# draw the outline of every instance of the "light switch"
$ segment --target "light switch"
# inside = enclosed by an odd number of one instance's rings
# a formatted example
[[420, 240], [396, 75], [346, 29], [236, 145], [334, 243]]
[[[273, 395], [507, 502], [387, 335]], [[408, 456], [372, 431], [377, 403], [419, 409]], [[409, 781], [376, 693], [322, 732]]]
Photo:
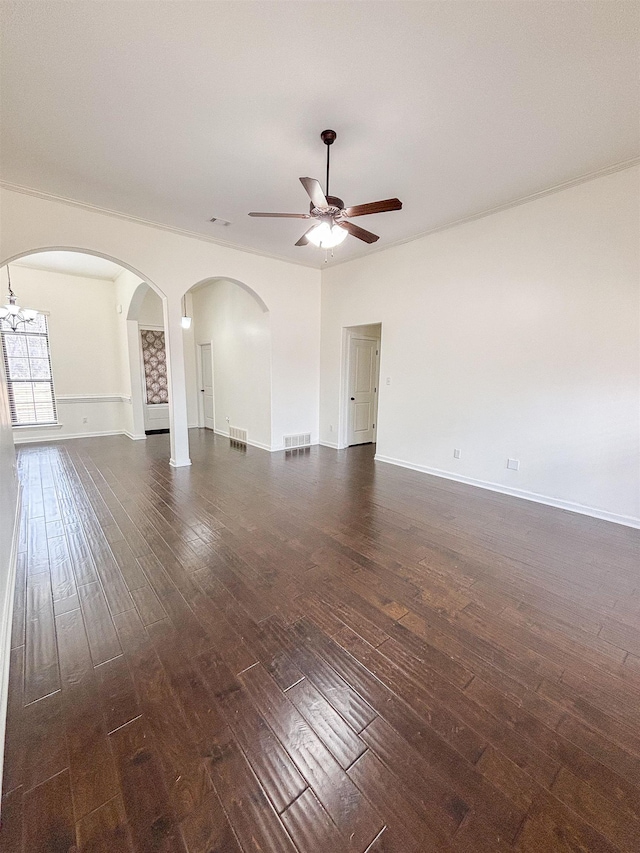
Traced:
[[508, 458], [507, 463], [507, 467], [508, 469], [518, 471], [519, 469], [520, 461], [518, 460]]

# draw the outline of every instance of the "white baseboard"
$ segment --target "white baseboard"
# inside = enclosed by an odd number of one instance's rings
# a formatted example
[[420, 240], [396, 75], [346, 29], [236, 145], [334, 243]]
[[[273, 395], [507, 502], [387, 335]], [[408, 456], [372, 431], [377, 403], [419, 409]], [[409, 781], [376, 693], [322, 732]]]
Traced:
[[175, 468], [186, 467], [193, 465], [190, 459], [182, 460], [175, 460], [172, 458], [170, 458], [169, 463], [170, 466]]
[[479, 480], [389, 457], [376, 454], [374, 460], [386, 463], [442, 478], [458, 482], [534, 502], [592, 517], [634, 528], [640, 529], [640, 518], [621, 515], [571, 502], [558, 499], [520, 489], [512, 488], [491, 482]]
[[20, 521], [21, 517], [22, 487], [18, 483], [18, 489], [12, 539], [10, 551], [5, 597], [2, 612], [0, 616], [0, 789], [2, 784], [7, 709], [8, 703], [8, 687], [13, 614]]
[[140, 440], [146, 440], [147, 437], [146, 434], [133, 434], [127, 431], [124, 431], [123, 434], [130, 439], [135, 441]]
[[318, 443], [322, 446], [327, 447], [333, 449], [340, 449], [338, 443], [334, 442], [320, 441]]
[[88, 432], [60, 435], [53, 437], [40, 436], [36, 437], [26, 436], [18, 436], [14, 433], [14, 444], [35, 443], [42, 443], [54, 441], [77, 439], [83, 438], [112, 436], [125, 434], [124, 430], [114, 430], [112, 431], [104, 431]]
[[248, 440], [247, 443], [251, 446], [264, 450], [268, 452], [272, 452], [273, 448], [269, 445], [259, 442]]

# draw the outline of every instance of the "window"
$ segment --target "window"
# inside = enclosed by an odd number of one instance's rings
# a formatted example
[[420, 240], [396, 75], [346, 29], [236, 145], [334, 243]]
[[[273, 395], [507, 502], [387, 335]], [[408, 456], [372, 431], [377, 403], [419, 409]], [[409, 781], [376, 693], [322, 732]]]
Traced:
[[14, 332], [6, 321], [0, 321], [3, 354], [7, 377], [12, 425], [17, 426], [32, 426], [56, 423], [57, 419], [49, 347], [47, 319], [45, 315], [39, 313], [34, 321]]

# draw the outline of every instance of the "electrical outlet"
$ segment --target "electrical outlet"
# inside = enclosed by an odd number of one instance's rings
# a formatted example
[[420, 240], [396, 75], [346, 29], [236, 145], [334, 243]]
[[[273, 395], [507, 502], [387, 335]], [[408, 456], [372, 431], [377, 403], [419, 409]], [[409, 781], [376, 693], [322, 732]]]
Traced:
[[329, 431], [332, 432], [333, 432], [333, 426], [331, 423], [329, 426]]
[[389, 386], [391, 385], [391, 377], [389, 376], [387, 377], [386, 378], [386, 385]]
[[461, 458], [461, 450], [459, 449], [454, 449], [453, 454], [454, 458], [459, 459]]
[[519, 470], [520, 462], [519, 460], [509, 458], [507, 461], [507, 468], [511, 470], [517, 471]]
[[230, 417], [228, 416], [226, 416], [225, 419], [227, 423], [230, 423]]
[[83, 417], [82, 422], [83, 424], [87, 424], [88, 422], [88, 417]]

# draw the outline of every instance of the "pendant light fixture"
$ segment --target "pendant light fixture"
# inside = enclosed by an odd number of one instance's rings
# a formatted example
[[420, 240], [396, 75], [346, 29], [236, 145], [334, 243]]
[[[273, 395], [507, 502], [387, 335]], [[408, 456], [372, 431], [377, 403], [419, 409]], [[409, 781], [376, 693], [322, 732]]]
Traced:
[[17, 298], [13, 292], [11, 285], [9, 268], [7, 265], [8, 293], [8, 303], [0, 308], [0, 320], [8, 324], [13, 332], [17, 332], [20, 326], [27, 326], [35, 321], [38, 314], [37, 310], [20, 308], [17, 304]]
[[186, 296], [182, 296], [182, 315], [181, 322], [182, 328], [186, 330], [190, 328], [192, 322], [192, 318], [186, 315]]

